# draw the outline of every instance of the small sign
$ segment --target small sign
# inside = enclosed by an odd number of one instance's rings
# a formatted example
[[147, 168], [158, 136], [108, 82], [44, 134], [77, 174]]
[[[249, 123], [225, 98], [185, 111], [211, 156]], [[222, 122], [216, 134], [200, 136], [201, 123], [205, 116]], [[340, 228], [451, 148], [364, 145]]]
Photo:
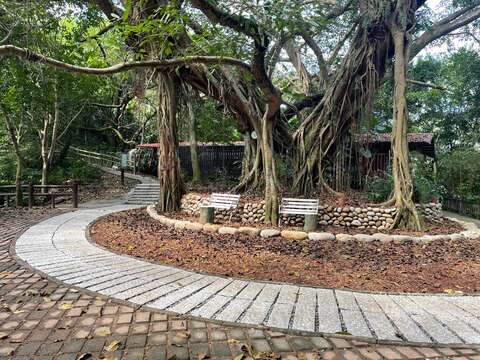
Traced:
[[123, 168], [127, 168], [128, 166], [128, 154], [126, 153], [122, 153], [121, 156], [121, 167]]

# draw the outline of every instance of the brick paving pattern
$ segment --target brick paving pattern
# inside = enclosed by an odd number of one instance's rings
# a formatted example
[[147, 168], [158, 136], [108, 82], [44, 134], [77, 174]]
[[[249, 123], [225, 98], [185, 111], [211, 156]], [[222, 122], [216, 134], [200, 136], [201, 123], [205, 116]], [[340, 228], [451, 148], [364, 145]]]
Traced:
[[179, 314], [255, 326], [265, 326], [282, 330], [292, 330], [331, 334], [342, 332], [382, 341], [403, 341], [438, 344], [480, 344], [480, 296], [468, 296], [392, 294], [366, 293], [234, 279], [197, 273], [112, 253], [88, 242], [85, 235], [88, 225], [96, 219], [109, 213], [133, 207], [124, 205], [117, 205], [108, 207], [84, 210], [58, 216], [32, 227], [17, 240], [16, 250], [19, 256], [35, 268], [68, 284], [99, 293], [106, 296], [159, 310], [167, 310]]
[[0, 210], [0, 316], [0, 357], [12, 359], [208, 359], [256, 358], [261, 359], [414, 359], [430, 358], [480, 359], [480, 350], [476, 348], [456, 347], [428, 347], [374, 344], [355, 340], [349, 337], [325, 337], [312, 334], [277, 331], [241, 326], [226, 325], [212, 321], [201, 321], [134, 306], [103, 296], [98, 296], [46, 278], [23, 267], [9, 254], [9, 247], [22, 231], [49, 215], [41, 210], [13, 212]]

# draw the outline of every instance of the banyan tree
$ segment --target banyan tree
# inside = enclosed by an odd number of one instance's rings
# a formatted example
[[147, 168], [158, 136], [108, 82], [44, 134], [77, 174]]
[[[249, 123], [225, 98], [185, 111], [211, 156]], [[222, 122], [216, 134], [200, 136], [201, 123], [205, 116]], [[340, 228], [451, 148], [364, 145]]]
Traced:
[[[451, 3], [451, 12], [440, 17], [428, 13], [424, 0], [350, 0], [306, 2], [297, 1], [201, 0], [134, 0], [126, 2], [123, 7], [110, 0], [95, 0], [96, 5], [109, 20], [96, 39], [112, 29], [120, 30], [130, 54], [130, 61], [102, 69], [87, 68], [50, 59], [26, 49], [4, 44], [0, 49], [0, 57], [13, 56], [29, 61], [43, 63], [70, 71], [104, 75], [135, 69], [140, 83], [156, 78], [158, 93], [158, 126], [160, 147], [159, 152], [160, 210], [176, 210], [179, 206], [183, 188], [178, 164], [176, 124], [177, 90], [187, 87], [216, 100], [233, 115], [245, 139], [245, 151], [241, 176], [237, 190], [263, 188], [266, 203], [265, 222], [276, 222], [278, 217], [278, 199], [281, 185], [277, 175], [278, 160], [285, 161], [293, 169], [292, 184], [288, 184], [297, 194], [306, 195], [318, 191], [333, 191], [325, 178], [325, 166], [342, 148], [347, 139], [351, 139], [359, 123], [371, 114], [374, 94], [387, 77], [394, 80], [393, 174], [395, 179], [394, 194], [389, 202], [398, 208], [396, 226], [419, 228], [421, 224], [412, 199], [412, 185], [406, 141], [408, 113], [405, 97], [408, 64], [427, 45], [443, 36], [472, 23], [480, 17], [480, 0]], [[293, 82], [284, 80], [293, 71], [296, 77]]]

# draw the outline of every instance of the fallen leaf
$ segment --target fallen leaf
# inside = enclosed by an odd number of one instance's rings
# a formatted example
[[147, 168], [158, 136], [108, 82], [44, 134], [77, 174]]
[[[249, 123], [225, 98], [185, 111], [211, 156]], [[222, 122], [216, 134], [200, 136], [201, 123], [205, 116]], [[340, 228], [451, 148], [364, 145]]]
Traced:
[[81, 354], [77, 359], [78, 360], [84, 360], [92, 358], [92, 354], [90, 353], [83, 353], [85, 354]]
[[105, 356], [103, 355], [99, 357], [99, 359], [104, 360], [118, 360], [118, 358], [112, 355], [109, 355]]
[[95, 330], [95, 334], [99, 336], [105, 337], [110, 335], [111, 333], [111, 331], [107, 328], [103, 328], [96, 331]]
[[239, 341], [235, 339], [229, 339], [228, 338], [227, 343], [232, 344], [237, 344], [241, 341]]
[[1, 332], [0, 335], [0, 340], [8, 338], [9, 335], [7, 333]]
[[190, 333], [187, 331], [183, 332], [180, 332], [176, 334], [178, 336], [184, 338], [188, 338], [190, 337]]
[[52, 301], [51, 300], [50, 297], [46, 296], [43, 297], [44, 302], [48, 303]]
[[243, 360], [245, 356], [246, 355], [242, 353], [242, 354], [237, 355], [234, 359], [235, 360]]
[[197, 360], [202, 360], [211, 358], [205, 353], [201, 353], [197, 355]]
[[352, 334], [347, 331], [340, 331], [338, 332], [337, 332], [334, 334], [341, 335], [351, 336]]
[[108, 352], [112, 352], [116, 351], [119, 347], [121, 343], [120, 341], [113, 341], [104, 349]]
[[58, 306], [60, 307], [57, 307], [61, 310], [68, 310], [73, 308], [73, 306], [74, 305], [65, 303]]
[[28, 296], [35, 296], [39, 295], [39, 291], [34, 289], [28, 289], [27, 291], [26, 289], [25, 295]]
[[25, 310], [17, 310], [13, 311], [13, 314], [20, 314], [26, 312]]

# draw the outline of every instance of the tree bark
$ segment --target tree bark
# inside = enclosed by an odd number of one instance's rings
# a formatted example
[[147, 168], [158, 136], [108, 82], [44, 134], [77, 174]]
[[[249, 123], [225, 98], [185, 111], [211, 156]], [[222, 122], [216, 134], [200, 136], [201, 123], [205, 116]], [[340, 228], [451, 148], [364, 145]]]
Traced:
[[265, 212], [264, 214], [265, 218], [264, 222], [267, 224], [277, 224], [279, 216], [278, 202], [278, 183], [274, 153], [273, 148], [273, 130], [274, 120], [268, 117], [269, 110], [268, 105], [262, 122], [262, 139], [263, 161], [265, 181]]
[[198, 157], [197, 132], [197, 124], [192, 102], [194, 100], [190, 98], [186, 100], [188, 110], [188, 124], [189, 138], [191, 159], [192, 173], [192, 184], [200, 184], [202, 181], [202, 175]]
[[6, 127], [13, 145], [14, 151], [17, 161], [16, 168], [15, 185], [15, 189], [16, 199], [15, 197], [16, 206], [18, 207], [22, 205], [22, 189], [21, 185], [23, 169], [23, 157], [20, 145], [23, 124], [21, 121], [17, 129], [15, 129], [14, 125], [6, 109], [1, 106], [0, 105], [0, 109], [4, 115]]
[[416, 209], [413, 197], [413, 184], [411, 174], [409, 152], [407, 136], [408, 124], [408, 112], [406, 98], [407, 74], [407, 67], [409, 56], [409, 44], [407, 40], [407, 27], [406, 20], [408, 13], [409, 7], [399, 0], [397, 6], [397, 10], [392, 18], [390, 26], [395, 50], [394, 75], [394, 98], [393, 111], [392, 150], [393, 155], [392, 166], [392, 170], [394, 181], [394, 202], [397, 209], [397, 213], [392, 227], [406, 228], [418, 231], [422, 229], [422, 222]]
[[159, 140], [158, 159], [158, 176], [160, 187], [159, 200], [157, 205], [157, 209], [162, 212], [169, 211], [177, 211], [180, 207], [180, 202], [185, 190], [181, 174], [178, 153], [177, 122], [177, 90], [178, 86], [175, 83], [174, 74], [170, 73], [161, 73], [159, 72], [157, 76], [158, 84], [158, 105], [157, 120]]
[[17, 162], [16, 166], [15, 187], [15, 199], [16, 207], [18, 207], [22, 206], [22, 198], [23, 200], [22, 191], [22, 181], [23, 165], [23, 161], [22, 157], [18, 154], [16, 154]]

